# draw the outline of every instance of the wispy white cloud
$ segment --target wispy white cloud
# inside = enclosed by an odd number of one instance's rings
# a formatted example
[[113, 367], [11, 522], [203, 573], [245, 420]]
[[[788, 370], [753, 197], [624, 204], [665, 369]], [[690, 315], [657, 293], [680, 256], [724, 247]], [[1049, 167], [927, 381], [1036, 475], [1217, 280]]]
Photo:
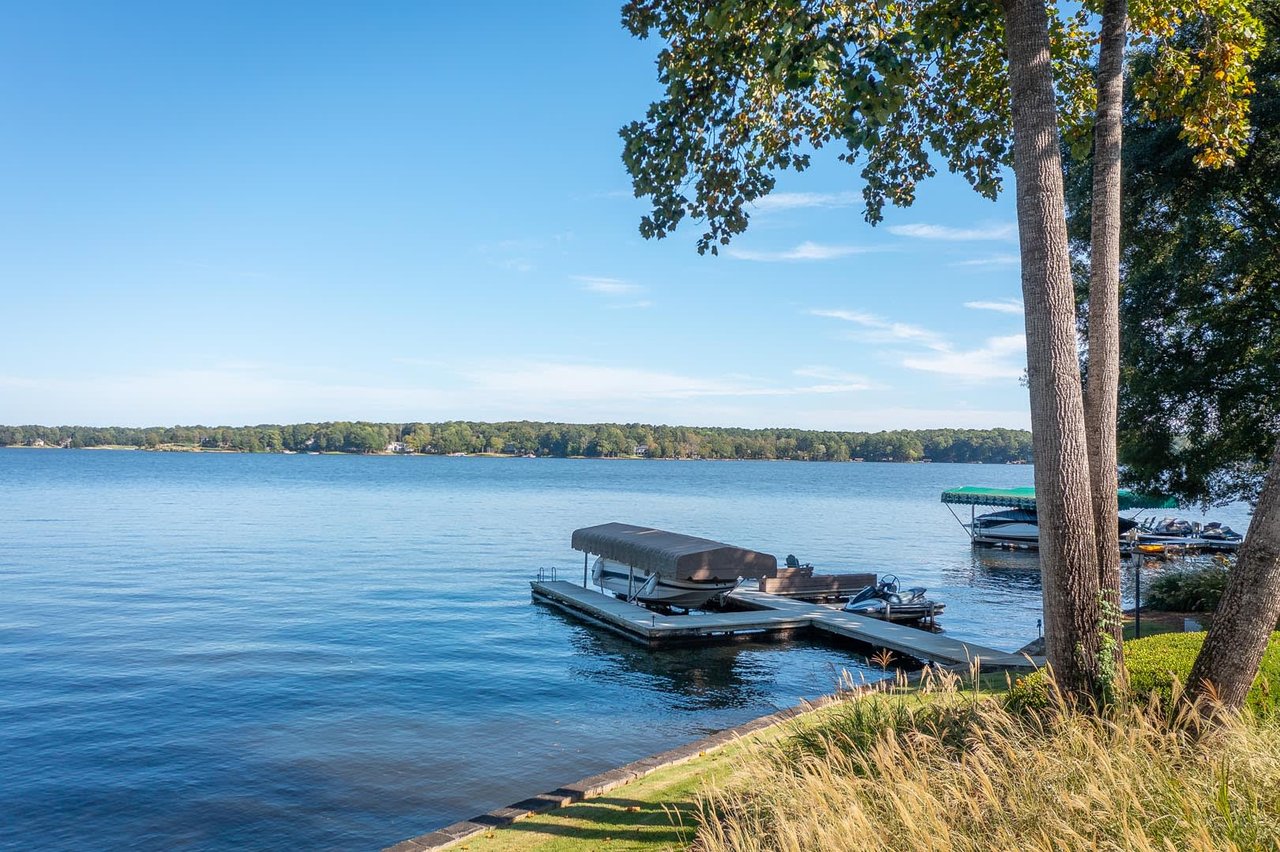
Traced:
[[789, 422], [805, 424], [805, 428], [840, 430], [876, 431], [887, 429], [968, 428], [976, 429], [999, 428], [1029, 428], [1029, 415], [1025, 409], [1010, 410], [967, 407], [963, 405], [933, 408], [891, 407], [868, 407], [860, 400], [858, 405], [845, 408], [831, 407], [808, 409], [796, 406], [789, 407]]
[[478, 391], [505, 397], [572, 400], [623, 396], [634, 399], [694, 399], [708, 397], [770, 397], [853, 392], [871, 389], [874, 385], [863, 376], [816, 368], [807, 368], [795, 371], [796, 377], [824, 380], [818, 383], [786, 385], [745, 376], [728, 379], [714, 379], [628, 367], [560, 362], [526, 362], [516, 369], [468, 371], [463, 374]]
[[137, 373], [105, 374], [82, 373], [71, 378], [44, 378], [27, 393], [25, 383], [13, 385], [14, 390], [0, 397], [0, 422], [14, 422], [14, 412], [29, 412], [31, 416], [17, 422], [72, 422], [144, 426], [167, 423], [241, 424], [319, 420], [366, 419], [383, 416], [390, 411], [430, 407], [437, 391], [418, 388], [372, 386], [348, 376], [319, 375], [314, 368], [303, 373], [265, 365], [260, 368], [225, 368], [169, 369]]
[[631, 422], [829, 429], [1026, 426], [1026, 409], [935, 400], [926, 408], [885, 406], [879, 385], [860, 375], [821, 365], [804, 365], [775, 377], [704, 375], [538, 357], [451, 362], [414, 358], [396, 359], [402, 363], [432, 364], [433, 370], [356, 369], [339, 372], [313, 366], [266, 365], [260, 370], [178, 369], [116, 374], [83, 372], [67, 379], [13, 374], [0, 376], [0, 422], [71, 422], [147, 426], [166, 423], [246, 424], [364, 420], [399, 422], [462, 419], [497, 421], [524, 419], [575, 422]]
[[931, 240], [956, 241], [976, 241], [1009, 240], [1016, 238], [1017, 234], [1016, 224], [1008, 223], [997, 223], [971, 228], [960, 228], [935, 224], [916, 223], [890, 226], [886, 229], [891, 233], [900, 236]]
[[793, 374], [800, 378], [816, 380], [818, 383], [796, 390], [800, 392], [817, 393], [838, 393], [862, 391], [881, 388], [865, 376], [819, 365], [802, 367], [794, 370]]
[[985, 269], [1016, 266], [1020, 265], [1020, 257], [1015, 254], [1003, 253], [952, 262], [949, 266], [966, 268]]
[[529, 236], [510, 238], [478, 244], [477, 250], [487, 258], [487, 262], [495, 267], [524, 274], [532, 271], [537, 267], [536, 258], [554, 251], [564, 252], [566, 246], [574, 240], [576, 235], [571, 231], [563, 231], [546, 236]]
[[835, 259], [868, 252], [874, 249], [862, 246], [822, 244], [806, 241], [791, 249], [776, 251], [758, 251], [733, 248], [726, 249], [726, 254], [736, 259], [761, 262], [816, 261]]
[[1024, 306], [1021, 300], [1009, 298], [1005, 299], [986, 301], [982, 300], [965, 302], [964, 307], [977, 310], [986, 310], [1009, 314], [1020, 315], [1024, 313]]
[[634, 295], [644, 292], [645, 288], [640, 285], [613, 278], [593, 276], [573, 276], [574, 280], [580, 282], [584, 291], [599, 294], [614, 296]]
[[754, 207], [760, 211], [767, 211], [812, 208], [831, 208], [853, 206], [859, 197], [853, 192], [830, 193], [780, 192], [768, 195], [754, 201]]
[[[853, 338], [861, 342], [893, 345], [900, 351], [896, 354], [889, 352], [903, 367], [914, 370], [955, 376], [966, 382], [972, 382], [1021, 377], [1025, 364], [1025, 340], [1022, 334], [988, 338], [982, 347], [971, 350], [960, 350], [944, 335], [921, 326], [897, 322], [863, 311], [814, 309], [808, 312], [812, 315], [842, 320], [860, 327]], [[970, 303], [970, 307], [981, 305], [990, 309], [1008, 312], [1013, 303], [1008, 302]], [[906, 347], [919, 347], [913, 353]]]
[[888, 320], [874, 314], [860, 311], [837, 309], [815, 309], [808, 312], [815, 316], [837, 319], [856, 325], [865, 330], [858, 333], [858, 340], [876, 343], [901, 342], [915, 343], [933, 349], [946, 348], [945, 339], [938, 333], [917, 325]]
[[389, 359], [393, 363], [405, 366], [436, 369], [448, 365], [445, 361], [438, 359], [433, 359], [410, 356], [397, 356]]
[[949, 349], [926, 355], [909, 356], [903, 360], [903, 366], [916, 370], [953, 376], [963, 381], [980, 381], [996, 379], [1014, 379], [1022, 376], [1026, 363], [1024, 334], [1011, 335], [988, 338], [982, 347], [966, 351]]

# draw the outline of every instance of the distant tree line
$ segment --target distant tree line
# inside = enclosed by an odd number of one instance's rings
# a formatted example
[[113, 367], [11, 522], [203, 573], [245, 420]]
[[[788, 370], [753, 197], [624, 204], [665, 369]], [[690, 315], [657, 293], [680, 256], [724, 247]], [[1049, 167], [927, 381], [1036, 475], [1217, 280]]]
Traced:
[[774, 459], [827, 461], [915, 461], [1004, 463], [1031, 461], [1031, 437], [1028, 431], [1004, 429], [977, 430], [959, 429], [903, 430], [874, 432], [836, 432], [793, 429], [756, 429], [660, 426], [640, 424], [574, 424], [519, 421], [495, 423], [453, 422], [396, 424], [361, 422], [341, 422], [231, 427], [178, 426], [172, 427], [0, 426], [0, 446], [38, 445], [68, 447], [130, 446], [147, 449], [188, 448], [250, 452], [326, 452], [486, 453], [556, 457], [629, 457], [733, 459]]

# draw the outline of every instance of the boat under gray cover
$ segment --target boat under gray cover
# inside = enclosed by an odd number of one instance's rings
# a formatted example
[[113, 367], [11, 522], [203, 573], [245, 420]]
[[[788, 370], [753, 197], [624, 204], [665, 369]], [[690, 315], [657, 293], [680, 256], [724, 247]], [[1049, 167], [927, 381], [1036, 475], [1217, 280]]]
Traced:
[[773, 555], [738, 547], [707, 539], [662, 530], [619, 523], [608, 523], [576, 530], [572, 534], [571, 544], [574, 549], [633, 567], [647, 574], [655, 574], [665, 579], [719, 582], [776, 577], [778, 560]]

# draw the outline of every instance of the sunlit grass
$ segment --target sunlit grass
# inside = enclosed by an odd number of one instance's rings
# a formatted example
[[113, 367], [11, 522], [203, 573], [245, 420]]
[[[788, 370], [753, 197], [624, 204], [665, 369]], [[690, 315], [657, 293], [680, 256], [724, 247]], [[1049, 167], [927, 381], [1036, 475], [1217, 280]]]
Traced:
[[535, 849], [542, 852], [695, 850], [699, 852], [815, 852], [819, 850], [1234, 850], [1280, 849], [1280, 718], [1244, 717], [1206, 728], [1193, 713], [1171, 719], [1157, 704], [1134, 703], [1094, 715], [1064, 706], [1050, 683], [1050, 705], [1037, 711], [1012, 711], [1006, 674], [977, 678], [929, 673], [917, 687], [899, 681], [883, 690], [826, 707], [679, 766], [669, 768], [595, 799], [465, 841], [465, 848], [495, 852]]
[[1093, 716], [1060, 705], [1029, 716], [1009, 711], [1001, 699], [982, 697], [959, 701], [922, 701], [875, 695], [853, 701], [802, 736], [758, 750], [735, 777], [705, 786], [700, 796], [697, 849], [707, 852], [800, 852], [804, 850], [940, 850], [1038, 849], [1051, 850], [1203, 850], [1280, 848], [1280, 729], [1275, 720], [1232, 720], [1214, 729], [1202, 728], [1193, 714], [1170, 720], [1156, 706], [1132, 705]]

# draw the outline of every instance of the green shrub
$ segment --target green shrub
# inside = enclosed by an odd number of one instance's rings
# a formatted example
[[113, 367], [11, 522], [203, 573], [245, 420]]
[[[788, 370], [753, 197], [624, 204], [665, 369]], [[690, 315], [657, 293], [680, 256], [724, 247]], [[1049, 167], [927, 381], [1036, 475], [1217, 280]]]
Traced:
[[1153, 580], [1146, 597], [1146, 605], [1152, 609], [1179, 612], [1211, 612], [1216, 610], [1227, 583], [1228, 572], [1223, 564], [1216, 562], [1210, 565], [1192, 570], [1166, 573]]
[[1014, 712], [1041, 711], [1053, 706], [1054, 700], [1051, 683], [1046, 670], [1038, 669], [1014, 680], [1004, 699], [1006, 707]]
[[[1124, 653], [1131, 691], [1141, 699], [1156, 693], [1166, 701], [1172, 700], [1173, 680], [1185, 684], [1207, 633], [1169, 633], [1124, 642]], [[1275, 692], [1280, 690], [1280, 632], [1273, 634], [1263, 657], [1259, 676], [1247, 698], [1247, 706], [1261, 715], [1273, 715], [1280, 709], [1280, 702]]]

